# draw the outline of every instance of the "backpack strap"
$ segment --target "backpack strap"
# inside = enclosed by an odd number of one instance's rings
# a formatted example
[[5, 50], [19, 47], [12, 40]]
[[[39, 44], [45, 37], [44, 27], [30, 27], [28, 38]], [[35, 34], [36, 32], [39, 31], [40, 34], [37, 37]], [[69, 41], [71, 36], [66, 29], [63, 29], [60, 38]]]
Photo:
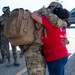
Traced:
[[[30, 48], [33, 43], [30, 44], [26, 45], [23, 45], [19, 46], [21, 50], [22, 49], [23, 49], [22, 53], [23, 51], [23, 54]], [[27, 46], [26, 48], [24, 47]]]
[[46, 39], [47, 37], [47, 33], [45, 28], [44, 27], [44, 33]]

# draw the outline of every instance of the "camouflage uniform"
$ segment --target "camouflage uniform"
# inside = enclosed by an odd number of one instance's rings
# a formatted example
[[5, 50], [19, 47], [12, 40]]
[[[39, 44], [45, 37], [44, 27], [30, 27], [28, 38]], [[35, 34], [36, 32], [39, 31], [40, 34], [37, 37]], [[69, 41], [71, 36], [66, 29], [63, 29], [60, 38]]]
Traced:
[[9, 50], [9, 44], [8, 40], [4, 35], [4, 19], [5, 19], [3, 15], [0, 17], [0, 47], [2, 58], [2, 60], [5, 59], [6, 53], [7, 51], [10, 57], [10, 54], [8, 50]]
[[[1, 25], [2, 27], [0, 31], [1, 31], [0, 37], [1, 35], [0, 39], [1, 43], [0, 41], [0, 48], [2, 57], [3, 59], [6, 55], [7, 60], [8, 58], [8, 62], [7, 66], [10, 66], [10, 54], [9, 45], [9, 41], [4, 35], [4, 27], [6, 18], [3, 14], [0, 18]], [[13, 55], [14, 61], [14, 65], [18, 66], [19, 64], [17, 61], [17, 55], [16, 50], [16, 46], [12, 45], [11, 44]]]
[[[38, 46], [30, 46], [28, 50], [26, 51], [25, 51], [24, 55], [26, 63], [28, 75], [45, 75], [46, 71], [46, 66], [43, 55], [42, 56], [41, 51]], [[21, 47], [23, 46], [20, 47], [21, 49], [24, 48], [24, 51], [28, 46], [26, 44], [25, 46]]]
[[63, 25], [63, 20], [62, 20], [56, 15], [52, 13], [51, 9], [47, 8], [43, 8], [43, 10], [40, 10], [38, 11], [39, 15], [44, 15], [54, 26], [58, 27], [62, 27]]
[[13, 57], [14, 61], [14, 65], [19, 65], [18, 60], [17, 62], [17, 57], [16, 46], [15, 45], [11, 45], [12, 49]]
[[[39, 50], [40, 49], [39, 46], [32, 46], [24, 53], [25, 59], [26, 60], [27, 70], [28, 70], [28, 75], [45, 75], [46, 72], [46, 64], [45, 65], [44, 56], [41, 54], [41, 50]], [[56, 27], [61, 27], [63, 25], [63, 21], [57, 17], [56, 15], [52, 14], [51, 10], [48, 9], [44, 9], [41, 14], [42, 14], [47, 17], [48, 19], [52, 24], [55, 25]], [[41, 28], [42, 25], [40, 25], [39, 23], [36, 22], [36, 27], [38, 29], [37, 31], [38, 32], [38, 30]], [[37, 40], [36, 40], [38, 42], [40, 39], [37, 39], [40, 38], [39, 36], [41, 35], [35, 32], [35, 35], [38, 35], [36, 36]], [[42, 32], [42, 30], [39, 31]], [[39, 14], [40, 15], [40, 14]], [[38, 37], [38, 38], [37, 37]], [[39, 44], [40, 44], [40, 43]], [[25, 49], [25, 48], [24, 49]]]
[[[40, 51], [38, 46], [31, 46], [27, 51], [23, 51], [26, 52], [24, 54], [26, 62], [27, 69], [28, 73], [28, 75], [47, 75], [45, 74], [46, 72], [46, 65], [44, 59], [44, 57], [41, 53], [42, 50], [41, 49]], [[36, 13], [40, 13], [38, 15], [43, 15], [47, 17], [50, 22], [54, 25], [58, 27], [61, 27], [63, 25], [63, 21], [56, 16], [57, 15], [52, 14], [51, 10], [49, 9], [44, 8], [44, 10], [43, 10], [40, 12], [40, 11]], [[41, 29], [41, 25], [38, 23], [36, 23], [36, 26], [38, 30], [37, 29], [37, 33], [40, 27]], [[38, 39], [37, 38], [37, 37], [40, 38], [39, 35], [40, 37], [39, 33], [38, 35], [35, 33], [37, 36], [36, 37], [37, 40], [35, 41], [39, 42], [37, 41], [41, 39]], [[26, 46], [22, 49], [25, 50], [25, 47], [28, 47], [25, 45]], [[39, 31], [42, 32], [42, 31], [43, 30]]]

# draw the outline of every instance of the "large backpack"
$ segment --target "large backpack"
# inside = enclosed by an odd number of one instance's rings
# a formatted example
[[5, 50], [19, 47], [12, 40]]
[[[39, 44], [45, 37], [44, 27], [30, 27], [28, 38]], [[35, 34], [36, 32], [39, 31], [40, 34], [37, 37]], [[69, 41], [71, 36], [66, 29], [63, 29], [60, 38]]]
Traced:
[[[11, 12], [8, 19], [7, 18], [5, 30], [5, 35], [7, 38], [16, 37], [24, 35], [27, 31], [27, 25], [29, 25], [29, 23], [31, 23], [33, 26], [33, 21], [30, 17], [29, 12], [25, 10], [22, 8], [17, 8], [19, 9], [15, 9], [12, 11]], [[30, 18], [30, 22], [29, 21], [28, 23], [29, 20]]]
[[34, 22], [32, 18], [30, 16], [30, 12], [23, 9], [23, 8], [20, 8], [12, 10], [10, 14], [8, 19], [6, 21], [6, 25], [4, 31], [5, 29], [5, 33], [4, 33], [7, 38], [8, 38], [12, 45], [18, 45], [31, 44], [34, 40]]

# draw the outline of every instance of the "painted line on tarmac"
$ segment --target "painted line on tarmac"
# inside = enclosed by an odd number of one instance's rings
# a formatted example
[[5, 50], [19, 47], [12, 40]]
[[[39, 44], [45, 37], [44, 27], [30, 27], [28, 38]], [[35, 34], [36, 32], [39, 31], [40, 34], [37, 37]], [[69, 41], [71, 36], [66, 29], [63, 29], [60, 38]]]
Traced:
[[14, 75], [21, 75], [28, 70], [26, 69], [28, 68], [25, 68], [23, 69]]
[[[68, 40], [70, 41], [74, 39], [75, 37], [75, 35], [74, 35]], [[75, 52], [74, 52], [67, 58], [70, 59], [71, 57]]]
[[75, 52], [74, 52], [67, 58], [70, 59], [71, 57]]

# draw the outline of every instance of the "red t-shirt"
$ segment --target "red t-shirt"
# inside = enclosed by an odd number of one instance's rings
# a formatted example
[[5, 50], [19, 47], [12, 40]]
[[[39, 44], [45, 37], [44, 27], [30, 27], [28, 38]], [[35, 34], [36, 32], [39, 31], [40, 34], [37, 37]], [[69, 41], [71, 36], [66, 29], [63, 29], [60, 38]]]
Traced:
[[44, 45], [43, 51], [45, 59], [46, 62], [56, 60], [66, 56], [68, 56], [68, 54], [66, 46], [62, 44], [61, 39], [60, 35], [61, 37], [61, 32], [60, 28], [58, 28], [52, 25], [45, 16], [42, 16], [42, 25], [45, 27], [47, 36], [46, 38], [43, 31], [43, 33], [41, 37], [41, 39]]

